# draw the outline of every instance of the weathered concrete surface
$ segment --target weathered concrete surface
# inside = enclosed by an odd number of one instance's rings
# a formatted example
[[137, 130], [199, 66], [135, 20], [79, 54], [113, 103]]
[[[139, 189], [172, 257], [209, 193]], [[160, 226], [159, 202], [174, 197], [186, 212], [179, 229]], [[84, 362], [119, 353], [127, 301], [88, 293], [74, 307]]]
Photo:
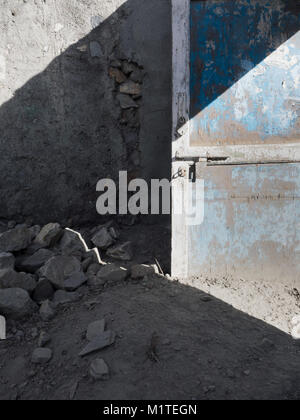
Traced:
[[[133, 176], [142, 174], [168, 177], [169, 133], [171, 113], [171, 24], [169, 0], [64, 0], [33, 1], [0, 0], [1, 13], [0, 18], [0, 122], [1, 126], [0, 147], [1, 154], [0, 217], [21, 219], [25, 216], [33, 216], [36, 222], [63, 221], [76, 215], [80, 222], [97, 218], [95, 206], [97, 195], [95, 188], [98, 179], [109, 176], [116, 178], [119, 170], [129, 169]], [[120, 124], [122, 110], [117, 99], [118, 87], [109, 72], [112, 61], [121, 60], [133, 61], [143, 68], [142, 96], [139, 100], [138, 123], [135, 129]], [[130, 160], [130, 156], [137, 151], [135, 158]]]

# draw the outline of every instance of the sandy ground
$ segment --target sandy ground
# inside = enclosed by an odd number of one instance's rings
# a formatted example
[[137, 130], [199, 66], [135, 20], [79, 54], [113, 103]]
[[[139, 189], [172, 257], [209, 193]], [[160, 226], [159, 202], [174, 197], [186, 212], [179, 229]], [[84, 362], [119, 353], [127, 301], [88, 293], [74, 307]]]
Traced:
[[[80, 302], [62, 307], [53, 321], [45, 323], [36, 314], [28, 321], [8, 324], [8, 340], [0, 342], [0, 399], [18, 399], [22, 400], [39, 399], [85, 399], [89, 400], [142, 399], [192, 400], [221, 399], [300, 399], [300, 345], [287, 334], [266, 322], [259, 320], [204, 292], [198, 288], [155, 276], [139, 282], [130, 280], [101, 290], [82, 289], [83, 296]], [[155, 257], [160, 260], [164, 270], [168, 269], [169, 230], [161, 227], [137, 227], [123, 230], [124, 237], [130, 235], [136, 245], [136, 262], [148, 262]], [[107, 326], [118, 335], [113, 346], [81, 359], [78, 354], [86, 344], [85, 334], [88, 324], [102, 318], [106, 318]], [[53, 357], [47, 366], [34, 366], [30, 361], [32, 352], [37, 346], [38, 336], [41, 331], [47, 331], [52, 339], [49, 346], [53, 351]], [[88, 375], [90, 363], [97, 358], [103, 358], [110, 368], [110, 378], [102, 382], [94, 382]], [[281, 306], [274, 303], [278, 317]]]

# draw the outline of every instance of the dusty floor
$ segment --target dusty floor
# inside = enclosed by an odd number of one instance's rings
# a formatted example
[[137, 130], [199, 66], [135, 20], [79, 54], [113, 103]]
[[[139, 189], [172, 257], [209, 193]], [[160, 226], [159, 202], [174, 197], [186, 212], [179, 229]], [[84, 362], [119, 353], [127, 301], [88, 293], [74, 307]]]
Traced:
[[[142, 282], [129, 281], [97, 291], [86, 288], [82, 289], [83, 296], [81, 301], [61, 308], [53, 321], [45, 323], [36, 314], [26, 323], [8, 323], [8, 340], [0, 342], [0, 399], [120, 399], [187, 399], [300, 399], [300, 346], [288, 335], [266, 323], [237, 310], [222, 301], [208, 295], [196, 288], [163, 278], [154, 277]], [[123, 236], [130, 235], [136, 246], [136, 261], [149, 262], [156, 257], [166, 271], [168, 266], [167, 251], [169, 244], [169, 233], [168, 229], [137, 226], [123, 230]], [[118, 338], [113, 346], [81, 359], [78, 354], [86, 344], [85, 335], [88, 324], [104, 317], [107, 322], [107, 327], [115, 331]], [[30, 364], [31, 353], [37, 346], [38, 335], [42, 331], [47, 331], [52, 339], [49, 346], [55, 354], [48, 365], [40, 367]], [[102, 382], [93, 382], [88, 375], [90, 361], [102, 357], [110, 367], [110, 379]], [[153, 349], [158, 358], [155, 362], [151, 356]]]

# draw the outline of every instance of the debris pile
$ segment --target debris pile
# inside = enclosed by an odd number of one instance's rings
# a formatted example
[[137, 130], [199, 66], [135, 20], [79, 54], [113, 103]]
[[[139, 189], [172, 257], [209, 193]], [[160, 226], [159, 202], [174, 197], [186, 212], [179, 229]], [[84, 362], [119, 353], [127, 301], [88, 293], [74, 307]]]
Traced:
[[[130, 241], [121, 242], [120, 237], [120, 227], [114, 222], [109, 222], [104, 225], [85, 230], [83, 234], [67, 228], [63, 228], [57, 223], [50, 223], [43, 227], [26, 225], [0, 224], [0, 316], [4, 317], [9, 322], [25, 322], [32, 319], [43, 325], [43, 329], [40, 333], [37, 327], [35, 335], [37, 348], [33, 349], [30, 360], [33, 365], [48, 365], [53, 358], [54, 349], [50, 348], [52, 339], [44, 330], [47, 326], [58, 314], [60, 309], [66, 305], [80, 301], [87, 290], [97, 293], [105, 288], [119, 283], [131, 278], [135, 282], [160, 273], [156, 265], [135, 264], [133, 260], [134, 252], [133, 245]], [[95, 320], [87, 327], [84, 339], [86, 341], [78, 355], [80, 359], [113, 345], [116, 339], [116, 332], [106, 328], [105, 319]], [[96, 359], [90, 363], [89, 374], [91, 380], [107, 380], [110, 376], [109, 368], [103, 359]], [[109, 262], [103, 262], [100, 256], [106, 256]]]

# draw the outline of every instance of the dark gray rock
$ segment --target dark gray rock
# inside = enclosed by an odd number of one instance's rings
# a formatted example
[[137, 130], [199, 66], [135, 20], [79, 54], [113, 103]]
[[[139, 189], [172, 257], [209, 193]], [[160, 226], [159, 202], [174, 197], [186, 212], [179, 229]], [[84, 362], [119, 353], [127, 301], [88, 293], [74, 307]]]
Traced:
[[105, 250], [115, 243], [114, 239], [112, 237], [109, 232], [108, 228], [104, 227], [102, 227], [92, 238], [91, 240], [93, 244], [97, 247], [102, 250]]
[[79, 273], [75, 273], [68, 278], [63, 282], [63, 289], [67, 291], [74, 291], [81, 287], [81, 286], [87, 282], [87, 278], [85, 274], [82, 272], [77, 272]]
[[34, 276], [30, 274], [24, 273], [19, 273], [13, 270], [13, 269], [10, 269], [6, 270], [1, 270], [0, 273], [0, 289], [19, 288], [20, 288], [27, 291], [27, 292], [31, 294], [34, 290], [37, 284], [37, 282]]
[[122, 64], [122, 71], [127, 75], [129, 75], [138, 68], [134, 63], [129, 62], [125, 60], [124, 60]]
[[27, 248], [32, 241], [33, 238], [32, 233], [26, 226], [20, 225], [11, 230], [9, 230], [1, 234], [0, 235], [0, 250], [6, 252], [15, 252], [23, 250]]
[[59, 245], [60, 248], [63, 256], [76, 256], [80, 258], [81, 260], [83, 253], [84, 255], [85, 251], [84, 247], [77, 234], [73, 232], [66, 230], [65, 230], [62, 238]]
[[42, 320], [46, 322], [47, 322], [53, 319], [56, 315], [56, 311], [54, 306], [51, 302], [47, 300], [48, 301], [43, 302], [40, 308], [40, 309], [39, 313]]
[[103, 319], [101, 320], [95, 321], [90, 324], [89, 324], [86, 335], [87, 340], [91, 342], [92, 341], [96, 338], [103, 333], [104, 333], [106, 324], [105, 319]]
[[90, 42], [90, 51], [91, 57], [96, 58], [101, 58], [103, 55], [103, 53], [101, 45], [97, 41], [94, 41]]
[[51, 360], [52, 356], [52, 350], [47, 348], [39, 348], [35, 349], [32, 355], [31, 362], [34, 364], [46, 364]]
[[14, 269], [15, 263], [15, 258], [13, 254], [4, 252], [1, 252], [0, 255], [0, 270], [13, 269]]
[[91, 378], [97, 381], [99, 380], [101, 381], [110, 379], [109, 378], [109, 368], [103, 359], [96, 359], [91, 363], [89, 371]]
[[139, 106], [132, 98], [131, 96], [124, 94], [123, 94], [116, 95], [122, 109], [138, 108]]
[[18, 268], [23, 271], [28, 272], [33, 274], [34, 273], [40, 268], [50, 259], [55, 255], [52, 251], [45, 249], [40, 249], [32, 255], [23, 258], [18, 261]]
[[95, 259], [91, 256], [87, 258], [82, 262], [81, 267], [82, 265], [82, 270], [85, 272], [87, 272], [88, 268], [93, 264], [94, 260]]
[[81, 265], [78, 259], [74, 257], [58, 256], [59, 257], [54, 257], [49, 260], [39, 271], [40, 276], [45, 278], [49, 280], [56, 289], [64, 289], [64, 284], [65, 280], [69, 278], [73, 275], [77, 273], [81, 272]]
[[137, 68], [131, 73], [130, 78], [131, 80], [137, 83], [142, 83], [143, 79], [143, 71], [141, 69]]
[[97, 275], [97, 279], [103, 282], [103, 284], [108, 283], [116, 283], [122, 281], [124, 281], [127, 277], [129, 273], [127, 269], [119, 266], [120, 265], [114, 264], [109, 264], [107, 265], [102, 267], [99, 271]]
[[61, 227], [58, 223], [51, 223], [44, 226], [38, 235], [35, 240], [35, 243], [39, 245], [41, 247], [45, 248], [54, 246], [56, 242], [60, 239], [61, 236], [63, 231]]
[[19, 319], [30, 316], [38, 309], [37, 305], [32, 301], [29, 295], [25, 290], [17, 288], [15, 289], [6, 289], [0, 290], [0, 313], [8, 318], [15, 319]]
[[89, 343], [79, 354], [80, 357], [82, 357], [90, 354], [103, 349], [112, 345], [115, 341], [116, 336], [114, 332], [109, 330], [110, 331], [105, 331], [104, 333], [100, 334]]
[[131, 269], [131, 275], [132, 279], [139, 279], [143, 278], [148, 275], [155, 274], [159, 274], [159, 271], [157, 266], [156, 265], [152, 265], [138, 264], [139, 265], [134, 265]]
[[44, 278], [41, 278], [38, 282], [33, 293], [32, 298], [32, 299], [38, 303], [40, 303], [53, 297], [55, 291], [50, 281]]
[[56, 306], [67, 304], [74, 303], [80, 300], [81, 299], [81, 295], [77, 292], [68, 292], [63, 290], [59, 290], [55, 292], [53, 299], [53, 304]]

